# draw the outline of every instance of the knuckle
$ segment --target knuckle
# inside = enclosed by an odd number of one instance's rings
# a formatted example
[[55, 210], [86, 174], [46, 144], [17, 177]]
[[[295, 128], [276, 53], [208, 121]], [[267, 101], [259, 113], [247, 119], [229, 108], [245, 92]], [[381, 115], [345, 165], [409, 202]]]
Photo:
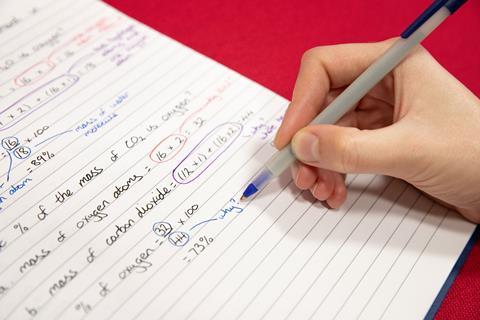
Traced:
[[464, 216], [465, 218], [473, 223], [478, 224], [480, 224], [480, 216], [470, 215], [471, 216], [465, 215]]
[[476, 224], [480, 224], [480, 209], [478, 210], [464, 210], [460, 209], [459, 211], [461, 215], [462, 215], [468, 220]]
[[316, 47], [306, 50], [303, 54], [301, 60], [302, 64], [309, 63], [316, 61], [318, 61], [320, 56], [321, 56], [321, 51], [323, 51], [322, 47]]
[[301, 59], [301, 63], [304, 64], [309, 62], [313, 60], [314, 56], [314, 52], [312, 51], [315, 49], [307, 49], [302, 55]]
[[430, 61], [434, 60], [429, 52], [426, 48], [421, 45], [416, 45], [407, 56], [393, 71], [393, 73], [396, 79], [402, 79], [407, 75], [412, 73], [417, 74], [419, 69], [425, 70], [428, 66]]
[[413, 50], [411, 52], [412, 55], [423, 54], [428, 54], [428, 50], [421, 44], [420, 44], [411, 49]]
[[358, 148], [358, 143], [357, 143], [354, 135], [342, 135], [337, 141], [337, 149], [340, 153], [339, 158], [340, 162], [339, 165], [339, 169], [343, 172], [347, 173], [352, 172], [358, 172], [360, 165], [360, 154]]

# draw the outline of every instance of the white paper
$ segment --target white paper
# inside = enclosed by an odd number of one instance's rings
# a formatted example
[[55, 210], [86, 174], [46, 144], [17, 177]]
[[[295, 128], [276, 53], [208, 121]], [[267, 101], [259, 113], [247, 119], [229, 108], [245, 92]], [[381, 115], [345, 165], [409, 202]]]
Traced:
[[1, 143], [0, 169], [0, 318], [5, 319], [152, 319], [293, 319], [308, 318], [331, 319], [411, 319], [424, 317], [475, 227], [428, 199], [403, 182], [378, 175], [348, 175], [349, 197], [342, 209], [330, 211], [294, 186], [287, 172], [249, 202], [238, 202], [246, 183], [275, 151], [271, 142], [288, 102], [265, 88], [141, 24], [102, 3], [91, 1], [44, 1], [36, 5], [10, 6], [14, 15], [0, 17], [0, 119]]

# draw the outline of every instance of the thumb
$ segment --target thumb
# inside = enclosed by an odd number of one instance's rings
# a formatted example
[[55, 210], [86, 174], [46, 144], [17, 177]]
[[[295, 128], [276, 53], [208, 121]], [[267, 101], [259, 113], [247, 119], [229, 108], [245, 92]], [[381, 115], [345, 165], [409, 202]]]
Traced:
[[394, 176], [398, 177], [402, 175], [402, 168], [405, 168], [405, 152], [402, 150], [400, 141], [397, 137], [396, 131], [391, 127], [373, 130], [360, 130], [356, 128], [331, 125], [313, 125], [304, 128], [295, 135], [292, 140], [292, 149], [298, 160], [312, 166], [343, 173], [376, 173]]

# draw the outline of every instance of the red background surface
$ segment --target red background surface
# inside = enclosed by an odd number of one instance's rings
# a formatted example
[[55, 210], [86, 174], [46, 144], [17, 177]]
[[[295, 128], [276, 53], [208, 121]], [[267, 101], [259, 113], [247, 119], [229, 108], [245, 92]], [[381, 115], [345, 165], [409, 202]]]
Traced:
[[[292, 91], [302, 53], [309, 48], [321, 45], [351, 42], [372, 42], [399, 35], [414, 18], [430, 4], [429, 0], [404, 1], [378, 0], [349, 1], [345, 0], [321, 1], [230, 0], [226, 1], [216, 0], [201, 1], [107, 0], [109, 4], [142, 22], [241, 73], [289, 99]], [[453, 74], [478, 96], [480, 95], [480, 0], [471, 0], [442, 25], [424, 42], [424, 46]], [[477, 242], [447, 295], [435, 319], [480, 319], [480, 242]]]

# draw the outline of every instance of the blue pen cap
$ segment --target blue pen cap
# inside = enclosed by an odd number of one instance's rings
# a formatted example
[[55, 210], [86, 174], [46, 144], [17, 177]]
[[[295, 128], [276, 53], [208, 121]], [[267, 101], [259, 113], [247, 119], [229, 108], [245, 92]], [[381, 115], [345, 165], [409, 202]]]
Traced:
[[401, 35], [401, 37], [405, 39], [407, 38], [412, 34], [424, 23], [441, 8], [449, 1], [447, 0], [436, 0], [410, 25], [407, 28]]
[[436, 0], [409, 26], [407, 28], [401, 35], [402, 38], [406, 39], [412, 34], [440, 9], [445, 6], [451, 13], [453, 13], [464, 4], [468, 0]]
[[445, 5], [450, 12], [453, 13], [465, 3], [468, 1], [466, 0], [449, 0]]

